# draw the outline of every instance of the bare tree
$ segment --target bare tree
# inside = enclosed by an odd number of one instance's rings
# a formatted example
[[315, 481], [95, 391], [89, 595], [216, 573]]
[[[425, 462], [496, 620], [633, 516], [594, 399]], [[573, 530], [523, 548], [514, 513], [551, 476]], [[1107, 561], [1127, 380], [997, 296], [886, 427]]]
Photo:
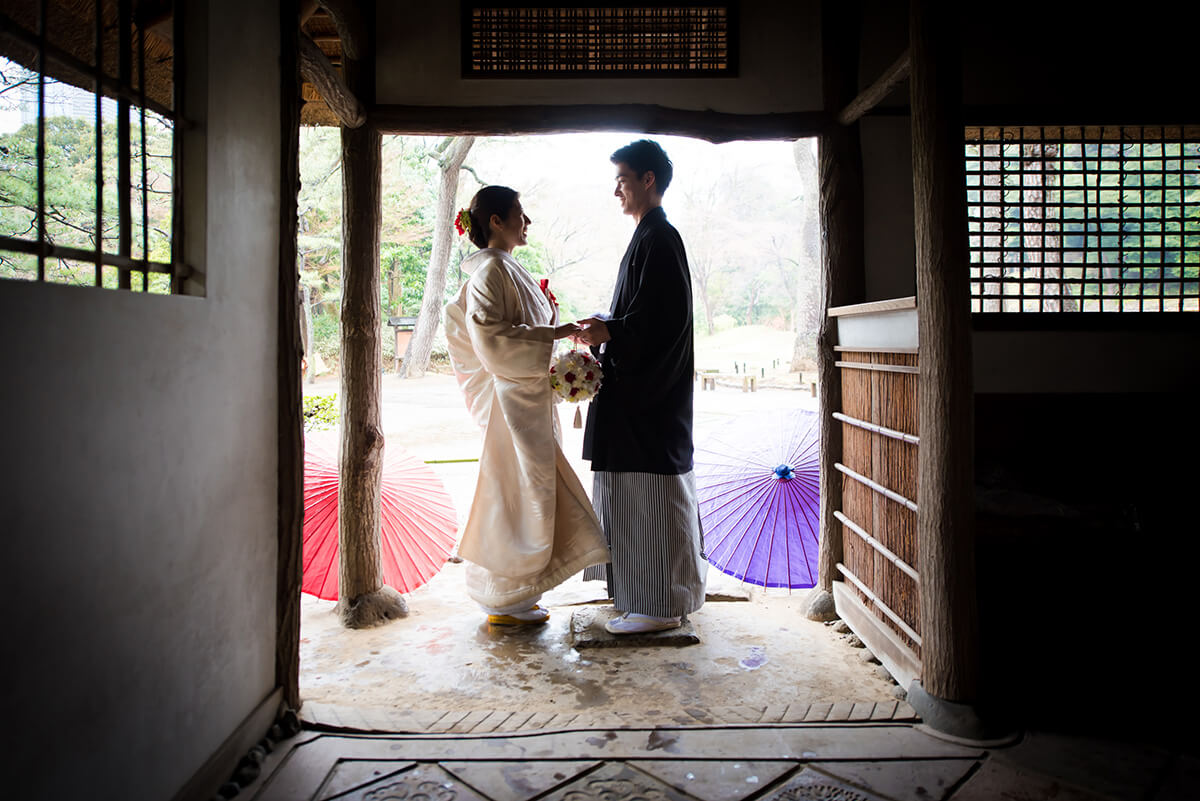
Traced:
[[803, 221], [801, 225], [800, 250], [794, 275], [796, 279], [794, 296], [793, 329], [796, 333], [791, 366], [792, 371], [801, 371], [804, 361], [815, 359], [817, 334], [819, 330], [821, 309], [820, 284], [820, 228], [817, 210], [819, 199], [816, 158], [810, 140], [800, 139], [793, 144], [793, 156], [801, 181]]
[[455, 206], [460, 172], [467, 155], [475, 141], [474, 135], [446, 138], [435, 151], [441, 172], [433, 235], [432, 250], [422, 300], [415, 330], [404, 357], [401, 378], [420, 378], [427, 372], [434, 338], [441, 322], [443, 301], [452, 240], [453, 222], [456, 213]]
[[584, 229], [577, 225], [572, 225], [570, 220], [555, 217], [546, 228], [546, 238], [540, 238], [545, 258], [546, 275], [553, 275], [585, 260], [592, 254], [585, 241], [579, 237]]
[[695, 293], [698, 297], [704, 310], [706, 330], [709, 335], [714, 334], [713, 294], [716, 277], [727, 268], [728, 241], [718, 224], [723, 202], [718, 178], [712, 183], [684, 195], [688, 261]]

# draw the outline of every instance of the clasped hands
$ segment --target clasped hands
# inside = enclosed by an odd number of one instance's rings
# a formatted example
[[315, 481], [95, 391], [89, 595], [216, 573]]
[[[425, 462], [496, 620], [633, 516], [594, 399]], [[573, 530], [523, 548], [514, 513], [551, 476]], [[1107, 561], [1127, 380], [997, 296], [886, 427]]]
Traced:
[[575, 323], [567, 323], [557, 326], [555, 330], [555, 339], [566, 337], [579, 344], [595, 346], [605, 343], [611, 339], [607, 326], [604, 321], [598, 318], [590, 317], [579, 320]]

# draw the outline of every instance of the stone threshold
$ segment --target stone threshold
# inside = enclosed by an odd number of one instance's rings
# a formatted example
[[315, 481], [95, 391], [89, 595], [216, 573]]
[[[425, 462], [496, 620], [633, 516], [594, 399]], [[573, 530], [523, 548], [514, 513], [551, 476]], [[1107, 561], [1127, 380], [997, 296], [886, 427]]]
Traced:
[[765, 707], [733, 706], [708, 709], [686, 708], [654, 715], [616, 710], [552, 711], [482, 709], [478, 710], [387, 710], [309, 702], [303, 704], [299, 715], [306, 728], [323, 731], [406, 734], [413, 733], [476, 734], [649, 727], [665, 725], [762, 726], [776, 724], [885, 722], [918, 723], [919, 716], [905, 701], [846, 701], [771, 705]]

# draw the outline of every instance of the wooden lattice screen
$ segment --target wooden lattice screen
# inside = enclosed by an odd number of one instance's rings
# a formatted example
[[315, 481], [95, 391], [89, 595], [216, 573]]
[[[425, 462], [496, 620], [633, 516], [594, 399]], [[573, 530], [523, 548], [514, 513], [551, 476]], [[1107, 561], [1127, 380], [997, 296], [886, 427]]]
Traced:
[[736, 73], [735, 4], [557, 7], [534, 4], [485, 4], [467, 3], [463, 5], [462, 68], [463, 77], [654, 77], [733, 77]]
[[972, 312], [1143, 312], [1200, 311], [1200, 126], [1033, 127], [967, 127], [965, 151]]

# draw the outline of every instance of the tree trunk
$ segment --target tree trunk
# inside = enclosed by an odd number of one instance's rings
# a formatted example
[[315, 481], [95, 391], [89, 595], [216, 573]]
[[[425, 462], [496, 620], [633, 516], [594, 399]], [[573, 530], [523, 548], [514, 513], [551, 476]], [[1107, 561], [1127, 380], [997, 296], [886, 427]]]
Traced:
[[305, 378], [309, 384], [315, 383], [315, 371], [316, 367], [312, 347], [311, 289], [301, 283], [301, 313], [300, 318], [302, 351], [307, 361], [308, 370]]
[[[373, 124], [354, 129], [341, 128], [343, 175], [343, 291], [341, 314], [341, 437], [339, 497], [339, 615], [343, 624], [352, 628], [371, 626], [408, 613], [404, 599], [393, 589], [382, 584], [380, 537], [381, 509], [381, 476], [384, 439], [381, 427], [381, 321], [379, 259], [381, 203], [381, 134]], [[345, 74], [349, 87], [364, 97], [373, 96], [371, 59], [369, 54], [361, 61], [346, 59]]]
[[[832, 466], [842, 458], [842, 426], [830, 416], [842, 406], [841, 384], [835, 357], [836, 325], [827, 312], [832, 307], [863, 301], [865, 294], [864, 253], [864, 209], [861, 150], [858, 123], [849, 126], [835, 126], [820, 138], [818, 157], [821, 223], [824, 240], [821, 283], [822, 307], [818, 343], [821, 431], [819, 580], [808, 610], [809, 617], [819, 618], [832, 616], [832, 583], [843, 555], [841, 526], [831, 513], [841, 507], [842, 475]], [[822, 38], [824, 58], [823, 100], [826, 110], [834, 114], [856, 95], [859, 23], [854, 9], [836, 0], [827, 0], [822, 5]]]
[[800, 241], [801, 251], [797, 267], [801, 272], [796, 283], [796, 295], [792, 313], [793, 321], [792, 329], [796, 335], [794, 343], [791, 367], [792, 371], [800, 371], [805, 360], [814, 358], [820, 323], [814, 316], [814, 311], [819, 310], [821, 286], [818, 267], [821, 257], [820, 237], [821, 231], [819, 214], [810, 213], [814, 205], [819, 207], [820, 197], [818, 186], [818, 167], [808, 140], [797, 140], [793, 146], [793, 156], [801, 181], [801, 192], [806, 207]]
[[703, 265], [703, 268], [693, 273], [693, 279], [694, 287], [699, 296], [704, 311], [707, 334], [710, 336], [714, 333], [714, 327], [711, 303], [708, 291], [708, 267]]
[[935, 698], [966, 704], [976, 699], [978, 644], [974, 541], [973, 395], [965, 202], [960, 58], [953, 6], [947, 2], [914, 0], [910, 8], [911, 96], [919, 342], [918, 565], [920, 576], [922, 688]]
[[397, 314], [398, 306], [396, 295], [396, 270], [397, 260], [394, 256], [390, 261], [387, 274], [388, 280], [388, 295], [389, 299], [388, 304], [389, 315], [394, 316]]
[[442, 319], [443, 300], [453, 233], [453, 221], [456, 214], [455, 204], [460, 172], [464, 161], [475, 140], [475, 136], [464, 136], [456, 139], [446, 152], [441, 164], [441, 176], [430, 263], [426, 278], [421, 308], [417, 318], [416, 328], [404, 356], [402, 378], [420, 378], [427, 371], [434, 338]]

